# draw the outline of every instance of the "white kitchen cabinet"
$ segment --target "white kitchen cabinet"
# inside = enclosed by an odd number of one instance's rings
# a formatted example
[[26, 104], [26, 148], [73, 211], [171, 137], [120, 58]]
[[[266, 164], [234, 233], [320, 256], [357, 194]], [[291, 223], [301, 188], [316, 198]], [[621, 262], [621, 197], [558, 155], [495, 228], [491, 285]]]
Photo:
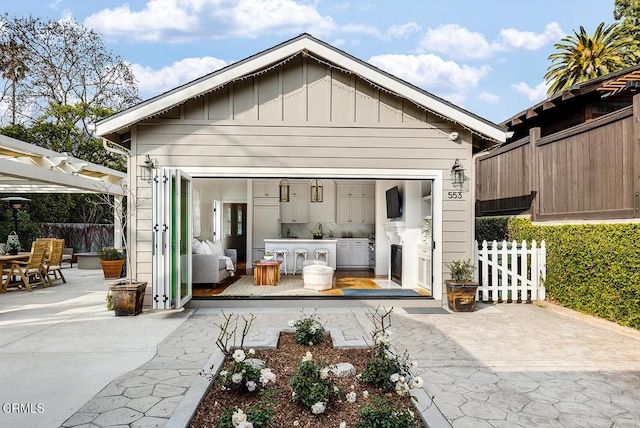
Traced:
[[253, 239], [253, 249], [264, 249], [264, 239], [271, 239], [280, 237], [280, 205], [254, 205]]
[[308, 209], [309, 199], [307, 182], [303, 183], [290, 183], [290, 198], [289, 202], [281, 202], [281, 207], [282, 223], [308, 223]]
[[370, 183], [337, 183], [337, 223], [375, 223], [375, 185]]
[[345, 239], [338, 239], [336, 251], [336, 264], [338, 268], [368, 268], [369, 265], [368, 260], [368, 239], [350, 238]]
[[253, 180], [253, 197], [279, 198], [279, 181], [275, 180]]

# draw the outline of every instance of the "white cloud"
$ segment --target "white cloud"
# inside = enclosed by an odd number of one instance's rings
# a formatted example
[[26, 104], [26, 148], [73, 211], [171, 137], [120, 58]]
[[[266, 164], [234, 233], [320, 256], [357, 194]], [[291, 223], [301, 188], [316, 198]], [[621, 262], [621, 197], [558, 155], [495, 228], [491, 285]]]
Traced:
[[450, 57], [473, 59], [486, 58], [491, 56], [497, 47], [488, 42], [482, 33], [473, 32], [468, 29], [455, 24], [447, 24], [434, 29], [429, 29], [419, 45], [425, 50], [443, 53]]
[[521, 31], [514, 29], [504, 29], [500, 31], [501, 45], [506, 49], [516, 49], [537, 50], [549, 43], [553, 42], [564, 37], [565, 34], [560, 27], [558, 23], [552, 22], [546, 26], [544, 32], [537, 34], [533, 32], [525, 31]]
[[487, 64], [479, 67], [473, 67], [465, 65], [460, 65], [452, 61], [446, 61], [432, 53], [424, 55], [385, 55], [375, 56], [370, 59], [369, 63], [413, 84], [455, 103], [462, 103], [466, 97], [467, 92], [478, 85], [481, 79], [487, 75], [491, 68]]
[[221, 68], [227, 65], [226, 61], [210, 57], [204, 57], [202, 58], [188, 58], [175, 62], [170, 65], [157, 70], [137, 64], [131, 65], [134, 74], [138, 82], [138, 87], [143, 97], [153, 96], [174, 88], [178, 86], [196, 79]]
[[397, 25], [389, 27], [387, 31], [387, 35], [391, 37], [397, 38], [401, 38], [419, 32], [422, 28], [415, 22], [410, 22], [401, 25]]
[[202, 37], [211, 38], [221, 38], [231, 36], [246, 38], [255, 38], [267, 33], [311, 32], [317, 34], [325, 34], [336, 28], [332, 18], [321, 16], [313, 4], [299, 4], [292, 0], [149, 0], [142, 10], [134, 10], [127, 4], [111, 9], [105, 9], [86, 18], [84, 24], [107, 36], [124, 36], [139, 40], [179, 42], [187, 41]]
[[511, 85], [516, 91], [524, 94], [530, 102], [535, 103], [545, 100], [547, 97], [547, 90], [548, 88], [545, 82], [541, 82], [536, 86], [532, 88], [527, 83], [523, 82], [519, 82], [519, 83]]
[[489, 104], [496, 104], [500, 102], [500, 96], [483, 91], [479, 94], [478, 98], [483, 101]]
[[522, 49], [531, 50], [537, 50], [549, 43], [563, 37], [564, 33], [557, 23], [553, 22], [546, 26], [542, 33], [537, 33], [510, 28], [501, 30], [499, 38], [493, 41], [488, 41], [482, 33], [475, 32], [456, 24], [447, 24], [434, 29], [429, 29], [420, 43], [420, 48], [424, 51], [440, 52], [451, 58], [464, 59], [477, 59], [488, 58], [500, 52]]

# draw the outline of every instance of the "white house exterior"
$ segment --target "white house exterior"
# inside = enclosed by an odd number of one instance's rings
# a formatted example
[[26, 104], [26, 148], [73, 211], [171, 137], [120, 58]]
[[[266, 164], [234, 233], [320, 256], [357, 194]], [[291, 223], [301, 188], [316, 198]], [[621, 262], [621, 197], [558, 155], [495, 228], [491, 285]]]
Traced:
[[[252, 182], [270, 179], [309, 180], [318, 178], [328, 183], [366, 179], [375, 183], [376, 276], [384, 275], [388, 272], [390, 243], [403, 243], [403, 270], [408, 284], [420, 276], [421, 227], [427, 214], [433, 217], [433, 294], [436, 299], [443, 297], [443, 280], [448, 278], [445, 264], [454, 260], [472, 258], [474, 211], [472, 154], [505, 140], [505, 132], [496, 125], [409, 84], [306, 34], [302, 35], [114, 115], [96, 124], [97, 135], [130, 149], [129, 177], [139, 204], [132, 221], [131, 242], [134, 277], [152, 282], [154, 278], [153, 254], [160, 244], [152, 232], [154, 204], [152, 184], [141, 179], [138, 174], [147, 154], [159, 167], [179, 170], [194, 178], [202, 204], [195, 209], [201, 213], [196, 229], [208, 238], [211, 195], [226, 193], [225, 199], [249, 204], [247, 224], [259, 222], [261, 218], [253, 218]], [[402, 218], [386, 219], [385, 190], [397, 184], [404, 196]], [[325, 192], [324, 221], [336, 215], [334, 194]], [[451, 170], [456, 160], [465, 170], [464, 184], [453, 184]], [[207, 179], [224, 179], [241, 190], [232, 195], [218, 183], [207, 188]], [[247, 244], [251, 248], [253, 227], [248, 228]], [[247, 261], [249, 267], [254, 254], [248, 249]]]

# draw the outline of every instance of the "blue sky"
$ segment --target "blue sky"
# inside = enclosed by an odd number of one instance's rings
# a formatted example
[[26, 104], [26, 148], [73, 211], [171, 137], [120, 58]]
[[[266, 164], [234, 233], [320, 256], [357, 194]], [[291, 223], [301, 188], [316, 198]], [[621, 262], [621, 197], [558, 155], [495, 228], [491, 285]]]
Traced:
[[491, 121], [499, 123], [545, 98], [544, 75], [549, 64], [548, 55], [554, 51], [553, 44], [583, 25], [590, 35], [600, 22], [613, 23], [613, 0], [460, 0], [370, 1], [223, 0], [51, 0], [47, 1], [18, 0], [5, 3], [0, 12], [21, 16], [31, 15], [55, 20], [72, 18], [103, 35], [110, 48], [133, 66], [143, 98], [148, 98], [306, 32], [320, 39]]

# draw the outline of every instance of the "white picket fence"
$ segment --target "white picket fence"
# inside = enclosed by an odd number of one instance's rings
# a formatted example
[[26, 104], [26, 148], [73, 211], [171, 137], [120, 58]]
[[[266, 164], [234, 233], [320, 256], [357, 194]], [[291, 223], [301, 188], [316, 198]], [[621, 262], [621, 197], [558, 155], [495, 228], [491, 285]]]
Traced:
[[520, 243], [515, 241], [509, 242], [505, 241], [488, 243], [484, 240], [481, 246], [475, 241], [475, 280], [481, 284], [478, 290], [477, 300], [485, 302], [529, 302], [545, 299], [546, 257], [546, 246], [543, 240], [538, 247], [534, 239], [529, 246], [525, 240]]

